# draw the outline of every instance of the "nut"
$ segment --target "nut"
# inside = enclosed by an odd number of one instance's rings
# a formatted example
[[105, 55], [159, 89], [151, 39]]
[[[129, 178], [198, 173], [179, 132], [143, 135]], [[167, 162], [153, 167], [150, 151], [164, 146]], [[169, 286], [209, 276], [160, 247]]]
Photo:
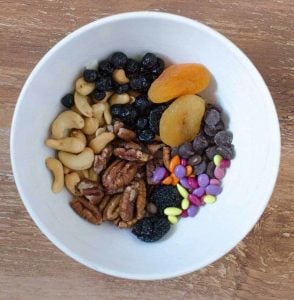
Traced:
[[78, 183], [77, 188], [84, 197], [88, 199], [91, 203], [95, 205], [99, 204], [102, 199], [104, 195], [104, 193], [103, 189], [101, 185], [99, 185], [97, 181], [93, 181], [85, 178]]
[[68, 152], [73, 153], [79, 153], [84, 150], [85, 146], [85, 145], [80, 139], [72, 137], [65, 137], [67, 138], [59, 139], [47, 139], [45, 142], [45, 144], [49, 147], [54, 149]]
[[85, 178], [89, 178], [89, 173], [88, 169], [83, 169], [85, 170], [80, 170], [76, 171], [78, 174], [80, 178], [81, 179]]
[[95, 155], [93, 168], [97, 175], [98, 175], [106, 168], [107, 164], [111, 157], [113, 152], [113, 148], [110, 144], [106, 146], [99, 155]]
[[104, 117], [104, 119], [107, 125], [110, 125], [112, 122], [112, 116], [110, 110], [110, 105], [107, 103], [105, 103], [105, 107], [103, 115]]
[[135, 98], [141, 94], [137, 91], [133, 90], [129, 90], [128, 93], [130, 97], [134, 97]]
[[70, 173], [65, 175], [64, 179], [65, 181], [65, 185], [69, 192], [76, 196], [81, 196], [81, 194], [76, 188], [77, 184], [80, 182], [80, 178], [78, 173], [76, 172], [72, 172]]
[[136, 139], [136, 133], [133, 131], [129, 129], [124, 128], [120, 128], [117, 133], [117, 136], [125, 141], [132, 141]]
[[45, 162], [47, 167], [52, 173], [53, 177], [52, 190], [54, 193], [57, 193], [61, 191], [64, 186], [64, 174], [63, 167], [60, 161], [54, 158], [50, 157], [48, 158], [47, 158]]
[[88, 135], [94, 135], [99, 126], [99, 122], [97, 118], [92, 117], [90, 118], [86, 117], [84, 121], [85, 121], [85, 126], [84, 124], [83, 132]]
[[124, 127], [124, 123], [120, 121], [115, 121], [113, 127], [113, 131], [116, 135], [119, 131], [119, 129]]
[[136, 161], [147, 162], [151, 157], [149, 154], [145, 153], [140, 150], [131, 149], [119, 148], [115, 148], [113, 152], [114, 155], [122, 159], [130, 161]]
[[129, 80], [126, 75], [124, 70], [122, 69], [115, 69], [113, 72], [112, 76], [113, 80], [117, 82], [119, 84], [125, 84], [129, 82]]
[[87, 141], [86, 137], [82, 131], [83, 130], [72, 130], [72, 132], [70, 134], [71, 137], [73, 137], [77, 138], [81, 140], [86, 147]]
[[98, 128], [95, 133], [95, 135], [96, 137], [101, 134], [101, 133], [106, 132], [106, 128], [104, 127], [100, 127], [102, 128]]
[[56, 118], [52, 124], [52, 137], [56, 139], [60, 139], [64, 138], [69, 135], [69, 130], [73, 128], [75, 128], [80, 129], [84, 127], [84, 121], [82, 117], [78, 114], [72, 111], [68, 110], [63, 112]]
[[109, 91], [107, 91], [105, 97], [101, 100], [95, 100], [93, 97], [92, 99], [94, 103], [103, 103], [107, 102], [109, 98], [113, 95], [113, 92]]
[[134, 217], [134, 210], [135, 202], [137, 198], [139, 183], [137, 182], [132, 182], [131, 185], [127, 186], [124, 191], [119, 204], [119, 214], [122, 220], [125, 221], [129, 221], [133, 219]]
[[120, 203], [122, 196], [122, 194], [118, 194], [111, 197], [103, 211], [103, 220], [107, 220], [111, 221], [114, 220], [119, 217], [120, 211]]
[[75, 92], [74, 96], [74, 100], [75, 106], [80, 113], [84, 116], [87, 117], [92, 117], [93, 115], [93, 110], [89, 103], [89, 100], [87, 96], [82, 95], [77, 92]]
[[100, 212], [103, 212], [109, 201], [111, 197], [110, 195], [105, 195], [102, 200], [98, 205], [98, 208]]
[[[99, 178], [97, 173], [95, 172], [93, 167], [88, 170], [89, 176], [88, 178], [93, 181], [98, 181]], [[94, 160], [94, 165], [95, 163], [95, 158]]]
[[104, 121], [103, 117], [106, 106], [106, 104], [104, 103], [98, 102], [100, 103], [97, 103], [93, 105], [92, 104], [93, 115], [98, 121], [99, 122], [99, 126], [103, 126]]
[[115, 137], [115, 136], [113, 133], [109, 132], [104, 132], [99, 135], [92, 140], [91, 141], [89, 144], [89, 146], [94, 152], [96, 154], [100, 153], [105, 147], [106, 145], [112, 141]]
[[75, 197], [70, 203], [70, 205], [75, 212], [80, 216], [85, 219], [90, 223], [98, 225], [102, 223], [102, 217], [100, 212], [97, 207], [84, 198], [82, 197]]
[[170, 162], [171, 158], [171, 151], [170, 147], [166, 146], [164, 147], [163, 148], [163, 163], [167, 170], [168, 169], [169, 169]]
[[91, 167], [94, 160], [94, 154], [92, 149], [87, 147], [79, 154], [74, 154], [61, 151], [58, 152], [58, 156], [61, 162], [67, 167], [73, 170], [82, 170], [87, 169]]
[[83, 77], [81, 77], [76, 80], [75, 87], [76, 91], [81, 95], [86, 96], [93, 92], [95, 88], [95, 83], [90, 83], [85, 81]]
[[148, 152], [149, 152], [153, 155], [158, 151], [164, 147], [164, 144], [160, 144], [156, 143], [157, 144], [148, 144], [147, 146]]
[[70, 169], [64, 166], [63, 167], [64, 175], [66, 175], [70, 173], [72, 171]]
[[115, 94], [111, 96], [110, 101], [111, 102], [109, 102], [112, 107], [112, 105], [121, 104], [126, 104], [130, 102], [130, 96], [126, 93], [122, 93], [124, 94]]
[[102, 177], [102, 183], [106, 190], [107, 194], [112, 194], [120, 192], [123, 188], [131, 182], [135, 176], [140, 165], [136, 163], [132, 162], [124, 161], [120, 159], [116, 160], [107, 168]]

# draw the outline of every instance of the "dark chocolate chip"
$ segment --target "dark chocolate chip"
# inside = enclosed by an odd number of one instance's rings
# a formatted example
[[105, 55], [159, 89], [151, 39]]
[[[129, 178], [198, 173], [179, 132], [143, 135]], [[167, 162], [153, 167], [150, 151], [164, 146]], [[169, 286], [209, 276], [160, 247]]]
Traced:
[[203, 173], [205, 173], [207, 166], [207, 164], [205, 160], [204, 160], [199, 164], [194, 166], [193, 171], [195, 175], [199, 175]]
[[211, 136], [215, 136], [217, 132], [218, 132], [224, 129], [224, 123], [221, 121], [214, 126], [205, 125], [204, 127], [204, 131], [206, 135]]
[[213, 157], [217, 154], [216, 147], [217, 146], [210, 146], [212, 147], [208, 147], [205, 151], [206, 157], [211, 160], [213, 160]]
[[202, 159], [203, 158], [199, 155], [195, 155], [191, 156], [188, 160], [188, 165], [194, 166], [200, 163], [201, 163]]
[[211, 178], [215, 177], [214, 176], [215, 165], [213, 161], [210, 161], [207, 166], [206, 170], [206, 174]]
[[205, 148], [207, 148], [209, 144], [208, 143], [207, 138], [202, 134], [198, 134], [200, 135], [196, 136], [193, 142], [193, 148], [197, 154], [201, 154]]
[[207, 111], [205, 115], [204, 121], [207, 125], [211, 126], [215, 126], [220, 120], [220, 113], [215, 109], [211, 109], [207, 110]]
[[234, 156], [234, 152], [233, 145], [228, 145], [230, 146], [221, 145], [223, 146], [219, 146], [216, 148], [216, 152], [222, 156], [223, 158], [231, 160]]
[[214, 139], [215, 143], [219, 146], [226, 145], [230, 145], [232, 142], [233, 136], [231, 132], [223, 130], [224, 131], [220, 131], [215, 135]]
[[183, 144], [179, 147], [179, 155], [183, 158], [187, 159], [188, 158], [194, 154], [193, 148], [191, 143], [187, 142]]

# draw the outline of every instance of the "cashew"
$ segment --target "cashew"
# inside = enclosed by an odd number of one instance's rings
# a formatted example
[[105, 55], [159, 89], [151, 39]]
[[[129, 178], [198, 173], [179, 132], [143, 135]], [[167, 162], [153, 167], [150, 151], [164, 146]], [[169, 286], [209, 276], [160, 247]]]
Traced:
[[95, 133], [96, 137], [101, 134], [105, 132], [106, 130], [106, 128], [104, 127], [100, 127], [102, 128], [98, 128]]
[[95, 83], [90, 83], [85, 81], [83, 77], [81, 77], [76, 80], [75, 87], [76, 91], [81, 95], [85, 95], [84, 96], [88, 95], [92, 92], [94, 91], [95, 87]]
[[93, 167], [88, 170], [89, 175], [89, 179], [94, 181], [98, 181], [98, 174], [94, 171]]
[[74, 195], [77, 196], [81, 196], [81, 193], [77, 191], [76, 187], [77, 185], [80, 181], [81, 180], [78, 173], [76, 172], [72, 172], [68, 174], [66, 174], [64, 179], [65, 181], [65, 185], [68, 190]]
[[81, 170], [77, 171], [78, 175], [79, 175], [80, 179], [87, 178], [88, 180], [89, 176], [89, 172], [88, 169], [84, 169], [86, 170]]
[[80, 139], [73, 137], [67, 137], [63, 139], [47, 139], [45, 142], [48, 147], [58, 150], [60, 150], [72, 153], [79, 153], [84, 150], [85, 146], [85, 145]]
[[94, 154], [92, 149], [88, 147], [86, 147], [82, 152], [78, 154], [74, 154], [61, 151], [58, 152], [58, 156], [61, 162], [67, 167], [73, 170], [82, 170], [87, 169], [91, 167], [94, 160]]
[[111, 97], [109, 102], [111, 106], [117, 104], [125, 104], [129, 102], [130, 100], [130, 96], [126, 93], [122, 93], [124, 94], [115, 94], [111, 96], [113, 97]]
[[74, 97], [74, 102], [77, 109], [82, 115], [88, 117], [92, 117], [93, 113], [92, 107], [90, 105], [88, 101], [88, 97], [80, 94], [77, 92], [75, 92]]
[[113, 92], [109, 91], [107, 91], [105, 97], [101, 100], [96, 100], [93, 98], [92, 97], [93, 102], [98, 103], [103, 103], [107, 102], [109, 98], [113, 95]]
[[105, 132], [103, 133], [102, 133], [96, 137], [90, 142], [89, 147], [91, 147], [93, 150], [95, 154], [97, 154], [101, 152], [109, 142], [111, 142], [115, 137], [114, 133], [109, 132]]
[[110, 105], [107, 103], [105, 103], [105, 109], [103, 114], [105, 122], [107, 123], [105, 124], [109, 124], [108, 125], [112, 123], [112, 116], [110, 110]]
[[82, 117], [78, 114], [72, 111], [68, 110], [63, 112], [53, 121], [52, 126], [52, 134], [53, 138], [58, 139], [64, 138], [68, 136], [69, 130], [73, 128], [77, 128], [80, 129], [84, 127], [84, 121]]
[[132, 104], [136, 101], [136, 98], [134, 96], [130, 96], [130, 99], [129, 103]]
[[84, 134], [81, 130], [73, 130], [70, 134], [71, 137], [78, 138], [86, 147], [87, 141], [86, 136]]
[[124, 70], [122, 69], [115, 69], [113, 72], [112, 76], [113, 80], [117, 82], [119, 84], [125, 84], [129, 82], [129, 80], [126, 75]]
[[63, 169], [64, 175], [70, 174], [69, 173], [72, 171], [70, 169], [64, 166], [63, 165]]
[[103, 121], [103, 117], [104, 111], [106, 106], [105, 103], [97, 103], [93, 105], [92, 104], [93, 114], [96, 119], [97, 117], [98, 123], [99, 121], [99, 126], [101, 126]]
[[90, 135], [95, 134], [95, 133], [99, 126], [99, 121], [95, 118], [91, 117], [93, 118], [85, 118], [85, 125], [83, 129], [83, 132], [88, 135]]
[[95, 134], [91, 135], [87, 135], [87, 143], [89, 146], [90, 142], [97, 136]]
[[48, 169], [52, 172], [54, 179], [52, 184], [52, 188], [51, 188], [54, 193], [57, 193], [61, 191], [64, 186], [64, 173], [62, 163], [58, 160], [54, 158], [50, 157], [48, 157], [45, 162]]

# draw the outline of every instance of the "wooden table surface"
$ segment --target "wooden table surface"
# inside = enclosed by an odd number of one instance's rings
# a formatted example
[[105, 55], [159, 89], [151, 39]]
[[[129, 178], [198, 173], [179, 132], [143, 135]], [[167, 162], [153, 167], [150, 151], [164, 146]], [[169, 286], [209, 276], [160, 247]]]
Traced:
[[[274, 0], [241, 1], [217, 0], [213, 1], [157, 0], [94, 1], [72, 0], [42, 0], [0, 1], [0, 132], [0, 299], [81, 299], [87, 297], [91, 299], [287, 299], [294, 299], [294, 167], [294, 103], [294, 0]], [[258, 68], [270, 89], [275, 102], [280, 121], [282, 141], [282, 151], [280, 171], [276, 187], [269, 205], [259, 222], [247, 237], [231, 252], [213, 264], [197, 272], [170, 280], [147, 282], [139, 282], [115, 278], [93, 271], [74, 261], [59, 250], [41, 233], [25, 210], [15, 186], [9, 158], [9, 140], [11, 120], [16, 101], [25, 80], [37, 62], [52, 46], [69, 33], [89, 22], [115, 13], [138, 10], [148, 10], [169, 12], [186, 16], [200, 21], [214, 28], [228, 37], [244, 51]]]

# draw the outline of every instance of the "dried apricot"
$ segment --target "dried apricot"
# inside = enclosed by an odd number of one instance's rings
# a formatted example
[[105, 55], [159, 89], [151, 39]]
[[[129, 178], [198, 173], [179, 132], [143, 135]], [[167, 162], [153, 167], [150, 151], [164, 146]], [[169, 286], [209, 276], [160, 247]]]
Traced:
[[172, 147], [176, 147], [184, 143], [192, 140], [198, 133], [200, 129], [201, 123], [205, 110], [205, 101], [201, 97], [194, 95], [186, 95], [178, 98], [166, 109], [162, 115], [160, 122], [160, 136], [163, 142], [168, 145]]
[[208, 85], [210, 81], [210, 73], [203, 65], [199, 64], [174, 64], [165, 69], [161, 75], [153, 82], [148, 92], [149, 99], [155, 103], [160, 103], [165, 102], [183, 95], [191, 94], [195, 94], [200, 92], [204, 90]]

